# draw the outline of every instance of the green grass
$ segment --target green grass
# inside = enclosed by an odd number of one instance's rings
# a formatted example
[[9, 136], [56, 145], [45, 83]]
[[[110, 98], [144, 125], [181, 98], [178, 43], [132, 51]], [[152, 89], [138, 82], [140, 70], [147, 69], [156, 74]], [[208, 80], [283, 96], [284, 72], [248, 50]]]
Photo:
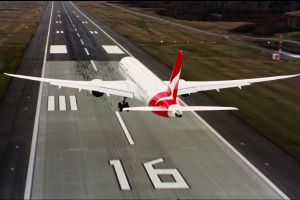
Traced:
[[[277, 62], [272, 60], [270, 54], [263, 53], [257, 50], [240, 46], [215, 37], [188, 32], [185, 30], [166, 24], [161, 24], [154, 21], [150, 21], [144, 18], [123, 12], [116, 12], [115, 8], [100, 3], [90, 3], [80, 2], [79, 5], [85, 5], [85, 9], [101, 21], [139, 46], [168, 66], [172, 68], [175, 61], [177, 52], [182, 49], [185, 53], [184, 66], [182, 73], [182, 78], [186, 80], [220, 80], [249, 78], [278, 75], [300, 73], [300, 66], [299, 62], [287, 61]], [[268, 138], [273, 141], [298, 159], [300, 159], [300, 94], [298, 88], [300, 88], [300, 78], [293, 78], [293, 79], [277, 81], [259, 84], [248, 87], [242, 90], [238, 89], [225, 89], [220, 92], [211, 91], [206, 93], [222, 105], [238, 107], [241, 110], [232, 112], [245, 121]], [[101, 12], [94, 8], [96, 4], [101, 8]], [[164, 41], [161, 45], [160, 41]]]
[[20, 63], [26, 48], [27, 47], [7, 47], [5, 48], [1, 48], [0, 51], [0, 103], [1, 103], [10, 82], [11, 78], [3, 74], [4, 72], [9, 73], [15, 73], [17, 68], [17, 65], [18, 67]]

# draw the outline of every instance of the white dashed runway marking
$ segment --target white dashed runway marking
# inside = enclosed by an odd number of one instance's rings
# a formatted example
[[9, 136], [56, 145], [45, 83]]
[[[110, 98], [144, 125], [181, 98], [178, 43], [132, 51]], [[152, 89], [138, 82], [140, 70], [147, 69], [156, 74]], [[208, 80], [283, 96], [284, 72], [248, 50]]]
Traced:
[[110, 54], [124, 54], [124, 53], [118, 46], [114, 45], [102, 45], [102, 46], [107, 53]]
[[82, 39], [80, 39], [81, 44], [84, 45], [84, 43]]
[[77, 35], [80, 39], [80, 34], [78, 33], [77, 34]]
[[67, 53], [67, 50], [66, 45], [51, 45], [50, 48], [50, 54], [62, 54]]
[[96, 72], [97, 70], [96, 66], [93, 60], [91, 60], [91, 63], [93, 67], [95, 70]]
[[87, 49], [88, 48], [84, 48], [86, 52], [87, 55], [90, 55]]

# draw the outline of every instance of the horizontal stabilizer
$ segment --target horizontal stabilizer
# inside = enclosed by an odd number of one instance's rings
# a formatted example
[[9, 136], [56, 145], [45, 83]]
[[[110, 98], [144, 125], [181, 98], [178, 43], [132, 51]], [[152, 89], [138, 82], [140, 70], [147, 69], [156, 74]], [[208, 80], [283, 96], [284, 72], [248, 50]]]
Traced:
[[123, 108], [124, 111], [168, 111], [168, 109], [163, 107], [162, 107], [147, 106], [143, 107], [133, 107]]
[[[213, 111], [230, 110], [238, 110], [237, 108], [233, 107], [224, 107], [206, 106], [182, 106], [180, 107], [181, 111]], [[144, 107], [133, 107], [125, 108], [122, 110], [127, 111], [169, 111], [168, 109], [163, 107], [146, 106]]]
[[214, 111], [229, 110], [238, 110], [237, 108], [233, 107], [223, 107], [207, 106], [182, 106], [181, 109], [183, 111]]

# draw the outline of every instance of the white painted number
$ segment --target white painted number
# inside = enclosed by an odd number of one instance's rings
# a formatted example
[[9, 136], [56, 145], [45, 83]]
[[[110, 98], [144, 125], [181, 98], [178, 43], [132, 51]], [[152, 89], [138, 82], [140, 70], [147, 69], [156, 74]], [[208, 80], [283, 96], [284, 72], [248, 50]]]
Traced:
[[[189, 187], [177, 169], [155, 169], [154, 170], [153, 165], [163, 162], [163, 159], [161, 158], [155, 160], [144, 163], [144, 166], [156, 190], [157, 189], [175, 189], [173, 188], [179, 189], [183, 188], [181, 189], [189, 188]], [[173, 182], [162, 182], [160, 178], [159, 179], [159, 175], [172, 175], [172, 176], [175, 181]]]
[[110, 160], [109, 162], [114, 168], [119, 184], [121, 189], [124, 190], [131, 190], [130, 186], [127, 179], [126, 175], [120, 160]]

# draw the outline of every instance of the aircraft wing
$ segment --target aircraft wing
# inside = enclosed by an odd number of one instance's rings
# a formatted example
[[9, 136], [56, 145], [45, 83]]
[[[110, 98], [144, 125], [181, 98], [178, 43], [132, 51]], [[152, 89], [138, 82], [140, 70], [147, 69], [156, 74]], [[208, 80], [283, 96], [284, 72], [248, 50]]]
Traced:
[[110, 95], [110, 94], [125, 97], [133, 98], [134, 94], [133, 90], [131, 89], [129, 84], [126, 80], [118, 81], [105, 81], [97, 79], [96, 79], [89, 81], [79, 81], [69, 80], [53, 79], [36, 77], [20, 75], [11, 74], [3, 73], [9, 76], [36, 81], [49, 83], [51, 85], [55, 85], [59, 87], [75, 88], [76, 89], [81, 90], [96, 91]]
[[[246, 79], [235, 80], [217, 81], [187, 81], [180, 79], [178, 89], [178, 95], [181, 95], [195, 93], [201, 91], [216, 90], [220, 90], [220, 89], [237, 87], [241, 88], [241, 87], [250, 85], [253, 83], [263, 82], [276, 80], [290, 78], [295, 77], [300, 75], [300, 74], [297, 74], [293, 75], [277, 76], [260, 78]], [[167, 80], [164, 82], [168, 84]]]

